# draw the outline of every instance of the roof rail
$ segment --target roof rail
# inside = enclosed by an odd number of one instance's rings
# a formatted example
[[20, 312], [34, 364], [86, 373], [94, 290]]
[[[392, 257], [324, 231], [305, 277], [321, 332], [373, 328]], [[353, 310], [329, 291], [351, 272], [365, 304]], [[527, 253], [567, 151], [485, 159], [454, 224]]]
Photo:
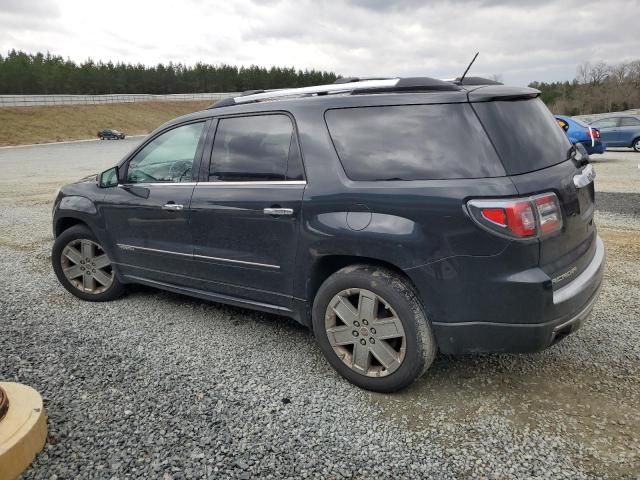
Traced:
[[334, 81], [334, 84], [340, 84], [356, 82], [368, 80], [387, 80], [391, 78], [389, 77], [346, 77], [342, 78], [339, 78]]
[[344, 79], [344, 82], [324, 85], [266, 91], [246, 92], [240, 96], [221, 100], [208, 108], [216, 108], [233, 105], [257, 102], [265, 100], [272, 100], [290, 97], [298, 97], [344, 93], [358, 94], [363, 93], [375, 93], [409, 91], [422, 91], [447, 90], [451, 91], [460, 90], [460, 87], [452, 83], [426, 77], [416, 77], [414, 78], [399, 78], [365, 79], [354, 78]]

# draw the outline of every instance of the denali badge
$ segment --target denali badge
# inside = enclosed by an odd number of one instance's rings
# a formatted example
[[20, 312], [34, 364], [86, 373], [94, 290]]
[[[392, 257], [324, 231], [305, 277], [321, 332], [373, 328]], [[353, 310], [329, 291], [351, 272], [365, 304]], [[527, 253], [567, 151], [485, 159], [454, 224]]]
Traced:
[[560, 282], [572, 276], [576, 273], [577, 269], [576, 265], [568, 271], [552, 279], [552, 284], [555, 284]]
[[582, 188], [586, 186], [592, 182], [595, 178], [596, 174], [591, 163], [583, 169], [581, 173], [574, 176], [573, 181], [576, 188]]

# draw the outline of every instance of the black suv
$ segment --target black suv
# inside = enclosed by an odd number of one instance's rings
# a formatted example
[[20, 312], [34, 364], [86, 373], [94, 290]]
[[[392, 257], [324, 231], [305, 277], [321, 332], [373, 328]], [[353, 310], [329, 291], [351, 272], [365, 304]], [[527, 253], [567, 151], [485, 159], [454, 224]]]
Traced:
[[111, 129], [104, 129], [97, 132], [97, 136], [100, 140], [121, 139], [125, 139], [125, 135], [121, 132], [117, 130]]
[[437, 351], [449, 354], [476, 352], [526, 352], [543, 350], [577, 329], [592, 309], [603, 276], [604, 248], [594, 226], [594, 173], [587, 156], [573, 148], [534, 89], [492, 85], [470, 85], [424, 78], [353, 80], [319, 87], [259, 92], [221, 101], [205, 111], [183, 116], [160, 127], [114, 168], [63, 188], [54, 202], [52, 267], [63, 286], [76, 296], [89, 301], [112, 300], [124, 293], [126, 283], [138, 283], [219, 302], [289, 316], [311, 327], [328, 362], [353, 384], [376, 391], [395, 391], [408, 385], [429, 367]]

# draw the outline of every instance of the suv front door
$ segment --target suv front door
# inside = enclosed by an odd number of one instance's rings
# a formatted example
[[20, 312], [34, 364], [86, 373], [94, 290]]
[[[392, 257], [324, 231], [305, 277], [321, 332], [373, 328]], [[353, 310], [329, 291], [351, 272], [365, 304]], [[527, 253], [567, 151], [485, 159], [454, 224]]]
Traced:
[[194, 245], [194, 273], [199, 279], [199, 288], [286, 308], [291, 304], [292, 282], [303, 193], [306, 184], [294, 124], [289, 116], [281, 113], [224, 118], [218, 121], [212, 149], [209, 168], [204, 168], [200, 182], [196, 185], [191, 202], [191, 221]]
[[190, 212], [189, 208], [204, 144], [204, 135], [210, 122], [198, 121], [171, 128], [157, 135], [137, 150], [121, 167], [121, 184], [114, 188], [107, 189], [102, 210], [105, 221], [108, 240], [120, 272], [126, 276], [179, 284], [183, 282], [183, 276], [188, 275], [193, 247], [191, 232], [189, 226]]

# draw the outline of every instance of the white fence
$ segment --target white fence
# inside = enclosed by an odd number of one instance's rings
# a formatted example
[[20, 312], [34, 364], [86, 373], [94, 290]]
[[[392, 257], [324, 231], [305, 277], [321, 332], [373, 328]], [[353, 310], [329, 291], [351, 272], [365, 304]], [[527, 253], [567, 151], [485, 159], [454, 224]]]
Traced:
[[229, 93], [208, 93], [153, 95], [154, 94], [123, 94], [101, 95], [0, 95], [0, 107], [44, 106], [45, 105], [83, 105], [139, 102], [164, 101], [215, 101], [232, 96], [240, 95], [234, 91]]

